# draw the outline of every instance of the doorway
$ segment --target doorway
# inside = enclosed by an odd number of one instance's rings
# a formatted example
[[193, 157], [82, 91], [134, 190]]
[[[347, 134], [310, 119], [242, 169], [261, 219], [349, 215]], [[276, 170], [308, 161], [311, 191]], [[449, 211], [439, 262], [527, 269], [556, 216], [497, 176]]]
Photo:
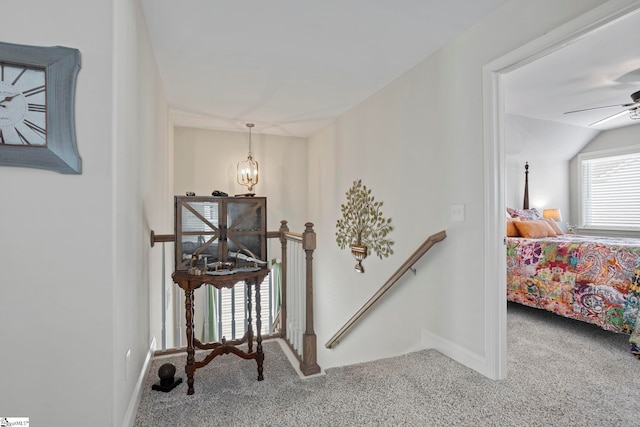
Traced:
[[485, 327], [486, 346], [485, 351], [489, 376], [494, 379], [503, 379], [507, 377], [506, 312], [506, 261], [504, 215], [506, 206], [505, 191], [506, 187], [505, 176], [505, 115], [503, 77], [509, 73], [582, 38], [586, 37], [607, 25], [611, 25], [619, 20], [640, 12], [640, 0], [622, 0], [608, 2], [510, 53], [488, 64], [483, 68], [484, 118], [484, 182], [486, 198], [484, 231], [485, 237], [485, 304], [487, 316]]

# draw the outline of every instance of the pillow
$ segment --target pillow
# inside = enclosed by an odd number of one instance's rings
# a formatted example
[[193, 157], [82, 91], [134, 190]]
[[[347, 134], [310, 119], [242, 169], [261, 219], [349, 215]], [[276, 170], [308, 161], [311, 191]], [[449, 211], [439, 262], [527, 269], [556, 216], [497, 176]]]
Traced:
[[551, 218], [545, 218], [544, 220], [549, 224], [556, 234], [556, 235], [560, 235], [564, 234], [562, 230], [558, 225], [555, 220], [554, 220]]
[[517, 221], [513, 222], [514, 225], [518, 232], [522, 237], [529, 238], [556, 237], [556, 234], [549, 224], [544, 220], [530, 220], [528, 221]]
[[543, 216], [540, 213], [536, 208], [526, 209], [520, 209], [510, 208], [506, 207], [507, 211], [511, 217], [515, 218], [519, 218], [527, 220], [542, 220]]
[[514, 224], [514, 222], [520, 222], [520, 218], [507, 218], [506, 229], [507, 237], [520, 237], [520, 235]]

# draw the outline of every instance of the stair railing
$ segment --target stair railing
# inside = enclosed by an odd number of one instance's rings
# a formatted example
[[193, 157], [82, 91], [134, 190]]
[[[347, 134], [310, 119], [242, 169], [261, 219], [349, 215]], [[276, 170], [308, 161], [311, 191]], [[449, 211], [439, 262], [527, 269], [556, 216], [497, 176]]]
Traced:
[[316, 247], [316, 237], [312, 223], [306, 223], [304, 233], [293, 233], [288, 230], [287, 221], [282, 220], [279, 232], [282, 250], [282, 301], [280, 311], [281, 336], [296, 355], [300, 363], [300, 370], [305, 376], [319, 373], [321, 369], [317, 363], [317, 339], [314, 328], [313, 293], [313, 253]]
[[398, 269], [386, 282], [345, 324], [325, 345], [326, 348], [333, 348], [340, 340], [382, 297], [387, 291], [391, 289], [408, 270], [413, 270], [413, 265], [435, 244], [447, 238], [444, 230], [427, 238], [421, 245]]

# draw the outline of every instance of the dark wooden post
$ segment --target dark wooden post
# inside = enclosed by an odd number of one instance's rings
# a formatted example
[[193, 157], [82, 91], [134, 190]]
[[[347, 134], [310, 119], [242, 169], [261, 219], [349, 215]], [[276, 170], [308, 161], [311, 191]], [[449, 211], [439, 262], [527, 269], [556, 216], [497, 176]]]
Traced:
[[194, 290], [188, 287], [185, 291], [185, 302], [186, 324], [187, 348], [187, 360], [185, 370], [187, 377], [188, 390], [187, 394], [194, 394], [194, 374], [196, 369], [194, 365], [195, 361], [195, 352], [193, 330], [194, 304], [193, 305], [194, 295]]
[[280, 234], [281, 248], [282, 253], [281, 260], [281, 300], [280, 315], [281, 337], [286, 338], [286, 334], [287, 314], [286, 309], [287, 269], [287, 241], [285, 233], [289, 232], [286, 220], [281, 220], [281, 226], [279, 230]]
[[524, 192], [523, 209], [529, 209], [529, 203], [528, 184], [528, 178], [529, 170], [528, 172], [529, 166], [527, 161], [525, 164], [525, 187]]
[[303, 358], [299, 368], [305, 376], [315, 374], [320, 372], [320, 368], [317, 362], [317, 340], [314, 329], [313, 288], [313, 253], [316, 247], [316, 235], [313, 229], [313, 223], [309, 222], [305, 224], [306, 229], [303, 234], [302, 244], [306, 254], [306, 307], [305, 332], [303, 336]]

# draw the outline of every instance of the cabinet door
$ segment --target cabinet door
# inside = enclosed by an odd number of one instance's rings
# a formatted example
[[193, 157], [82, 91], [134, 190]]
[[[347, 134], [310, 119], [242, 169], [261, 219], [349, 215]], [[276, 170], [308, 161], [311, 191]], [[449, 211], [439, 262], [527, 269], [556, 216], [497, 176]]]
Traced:
[[223, 205], [218, 199], [207, 197], [175, 196], [175, 234], [176, 238], [175, 259], [175, 271], [185, 271], [189, 268], [192, 256], [198, 257], [196, 264], [202, 266], [205, 262], [210, 263], [222, 260], [220, 257], [221, 213]]
[[227, 200], [226, 213], [226, 235], [227, 257], [234, 260], [236, 252], [258, 260], [265, 261], [267, 256], [266, 249], [266, 198], [236, 198]]

